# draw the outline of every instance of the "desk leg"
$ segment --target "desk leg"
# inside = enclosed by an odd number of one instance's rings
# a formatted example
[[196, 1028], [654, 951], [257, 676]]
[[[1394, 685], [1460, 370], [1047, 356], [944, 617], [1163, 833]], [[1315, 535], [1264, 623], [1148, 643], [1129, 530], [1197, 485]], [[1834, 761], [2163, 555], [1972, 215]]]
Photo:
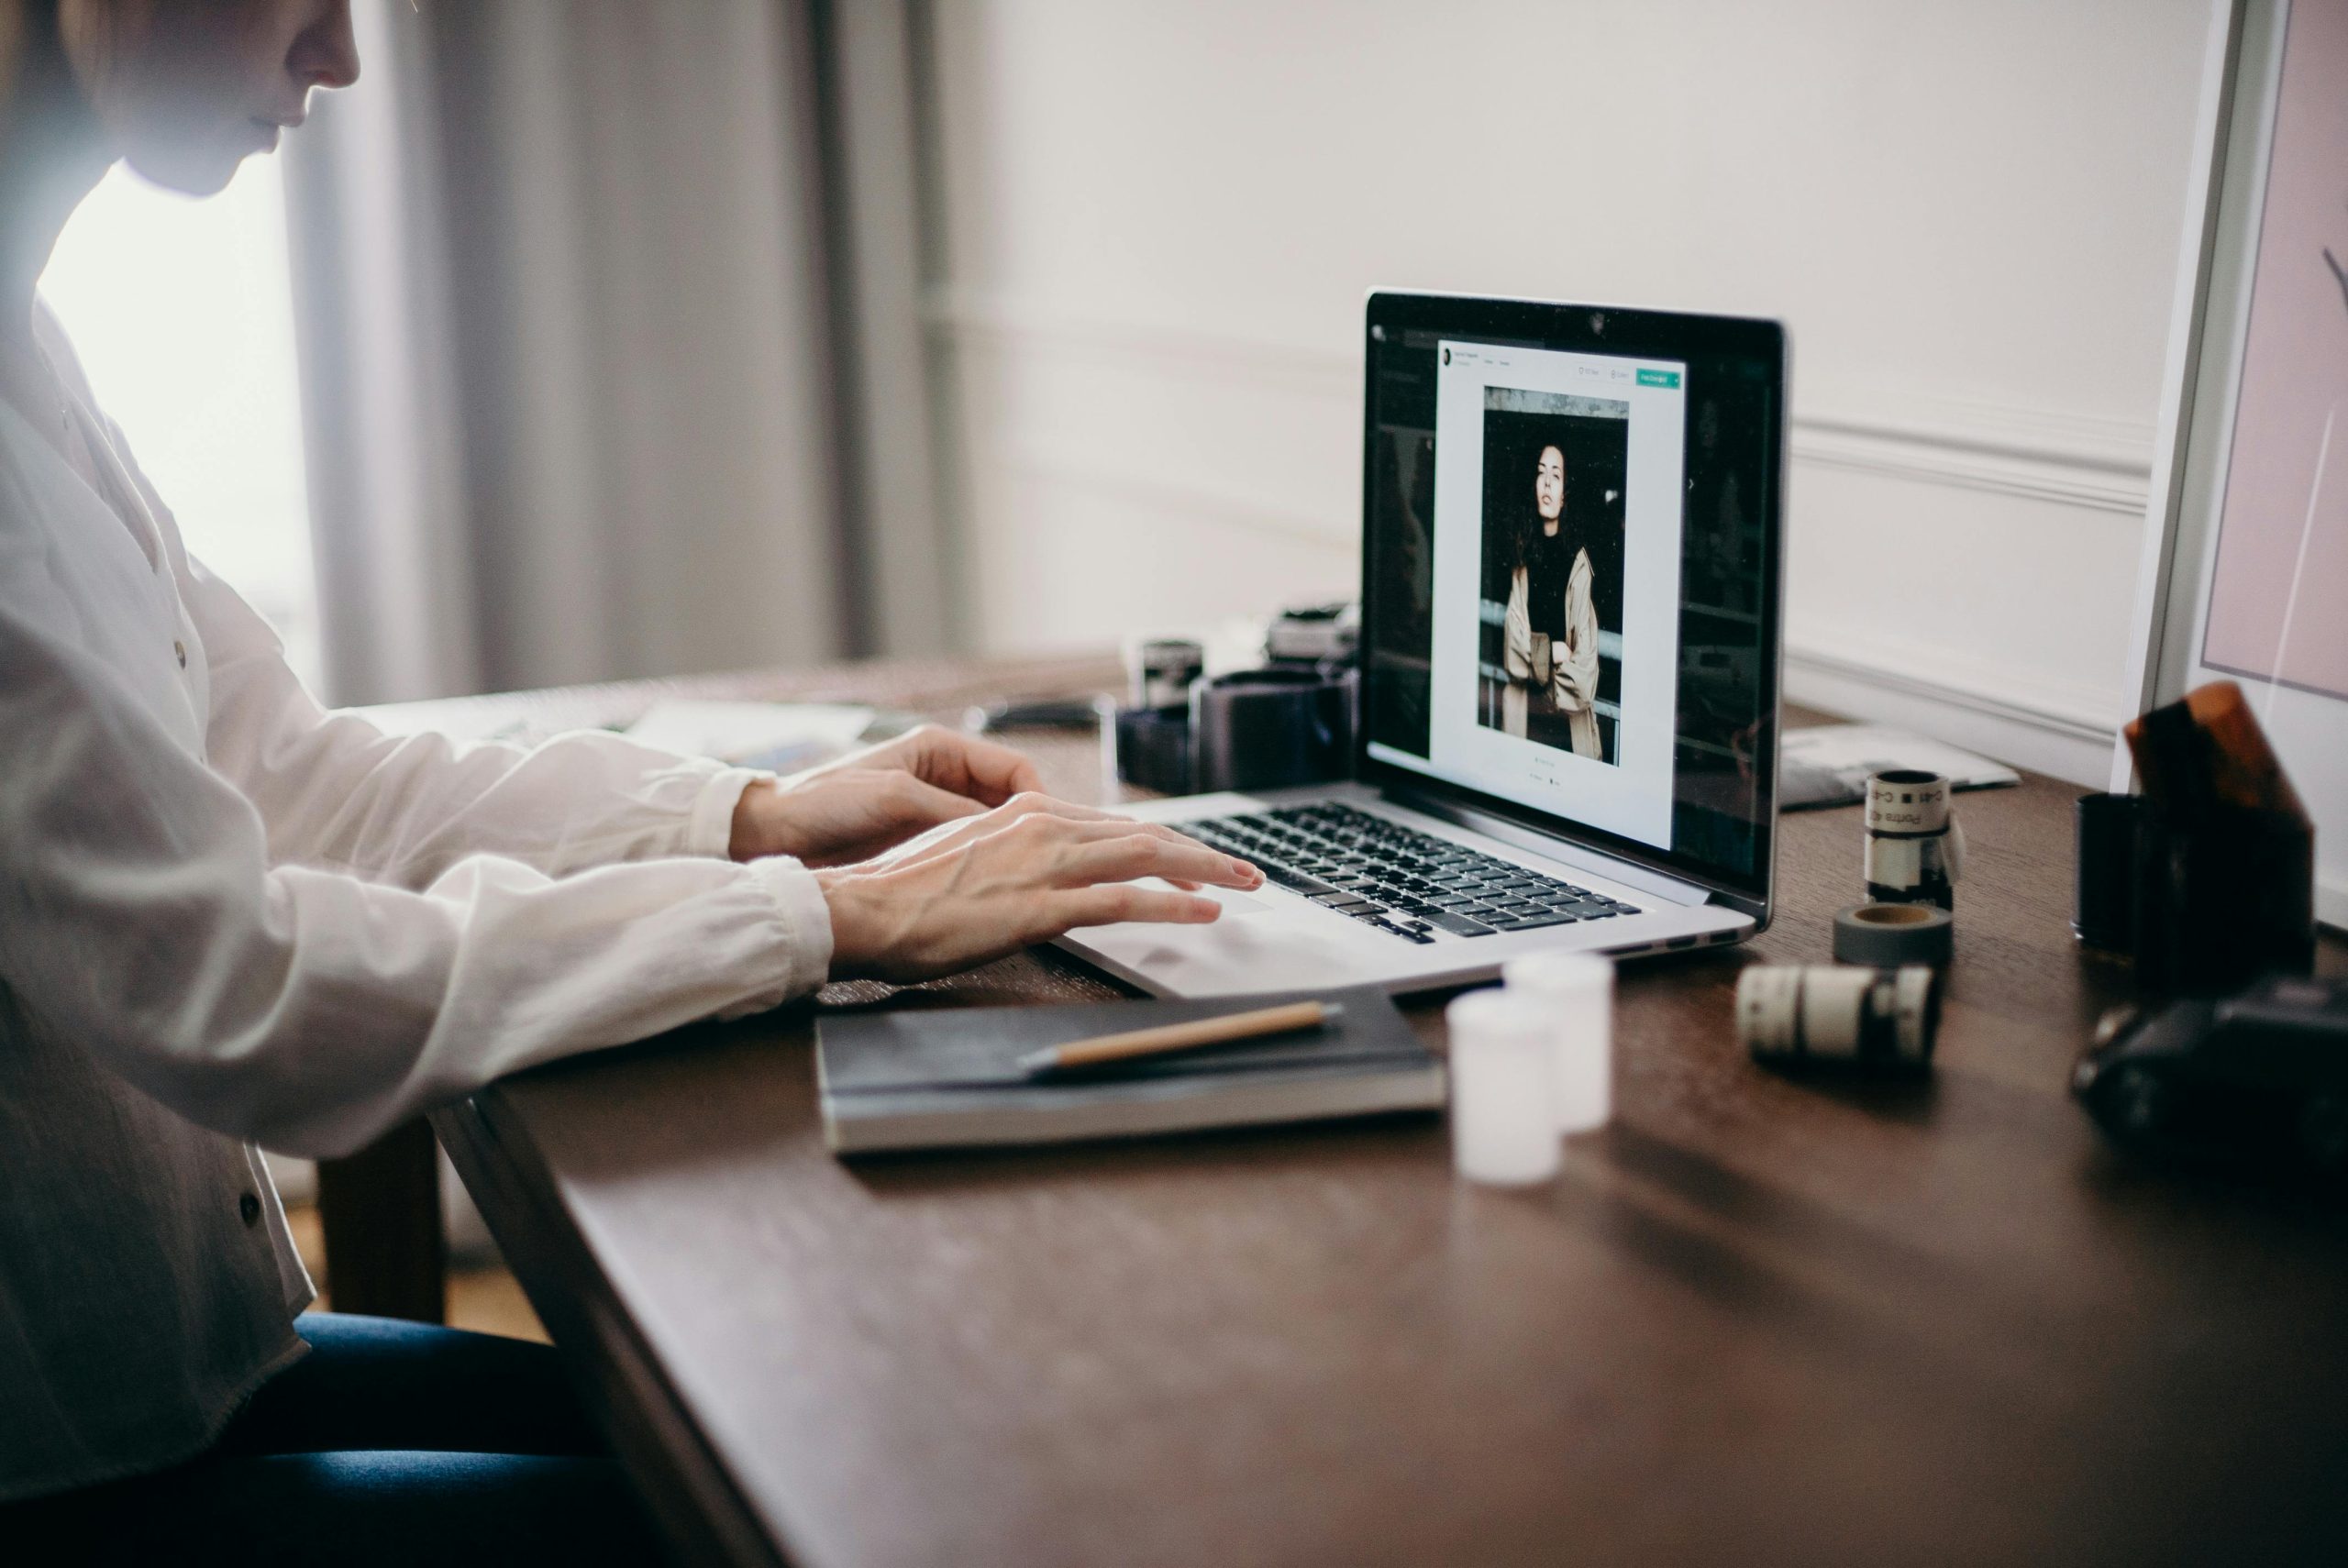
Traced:
[[420, 1118], [397, 1127], [356, 1154], [318, 1164], [318, 1199], [327, 1260], [327, 1288], [333, 1309], [435, 1323], [445, 1322], [446, 1255], [435, 1139], [428, 1124]]

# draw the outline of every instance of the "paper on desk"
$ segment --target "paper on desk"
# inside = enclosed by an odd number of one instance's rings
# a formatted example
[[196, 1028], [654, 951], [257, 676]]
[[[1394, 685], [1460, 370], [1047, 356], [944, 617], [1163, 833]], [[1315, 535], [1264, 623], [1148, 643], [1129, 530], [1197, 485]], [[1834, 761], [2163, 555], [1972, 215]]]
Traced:
[[1781, 762], [1781, 805], [1788, 810], [1849, 804], [1863, 800], [1866, 776], [1886, 769], [1918, 769], [1944, 774], [1960, 790], [2016, 784], [2020, 777], [2013, 769], [1966, 751], [1904, 731], [1880, 726], [1845, 723], [1789, 730], [1784, 735]]
[[872, 723], [875, 711], [864, 706], [811, 703], [792, 704], [709, 700], [670, 699], [658, 701], [626, 732], [629, 737], [649, 745], [781, 773], [814, 766], [849, 750]]

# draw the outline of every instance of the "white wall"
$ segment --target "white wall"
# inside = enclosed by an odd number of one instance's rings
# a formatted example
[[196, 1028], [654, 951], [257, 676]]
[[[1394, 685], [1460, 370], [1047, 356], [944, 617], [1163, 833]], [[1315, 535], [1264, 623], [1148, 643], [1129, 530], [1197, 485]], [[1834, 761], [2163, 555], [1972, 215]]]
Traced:
[[1353, 589], [1358, 515], [1358, 312], [1364, 289], [1387, 284], [1773, 314], [1796, 342], [1789, 627], [1790, 694], [1920, 723], [2025, 763], [2099, 780], [2115, 721], [2208, 8], [2200, 0], [1977, 0], [1960, 6], [1862, 0], [1627, 4], [1380, 0], [936, 0], [927, 22], [939, 244], [927, 312], [943, 377], [974, 631], [988, 649], [1094, 642]]

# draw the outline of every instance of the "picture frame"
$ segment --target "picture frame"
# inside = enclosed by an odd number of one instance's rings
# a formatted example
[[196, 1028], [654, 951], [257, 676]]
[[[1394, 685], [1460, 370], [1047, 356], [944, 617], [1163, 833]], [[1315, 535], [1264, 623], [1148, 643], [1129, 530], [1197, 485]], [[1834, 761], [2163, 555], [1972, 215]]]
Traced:
[[[2348, 569], [2348, 272], [2335, 302], [2310, 283], [2319, 257], [2348, 267], [2348, 159], [2331, 159], [2333, 140], [2347, 137], [2348, 56], [2348, 10], [2307, 4], [2296, 36], [2290, 0], [2219, 0], [2212, 12], [2169, 345], [2125, 690], [2141, 712], [2212, 679], [2239, 681], [2317, 825], [2317, 916], [2323, 924], [2348, 929], [2348, 616], [2331, 579]], [[2135, 775], [2124, 737], [2115, 745], [2110, 787], [2129, 790]], [[2308, 237], [2329, 222], [2338, 242], [2318, 248]]]

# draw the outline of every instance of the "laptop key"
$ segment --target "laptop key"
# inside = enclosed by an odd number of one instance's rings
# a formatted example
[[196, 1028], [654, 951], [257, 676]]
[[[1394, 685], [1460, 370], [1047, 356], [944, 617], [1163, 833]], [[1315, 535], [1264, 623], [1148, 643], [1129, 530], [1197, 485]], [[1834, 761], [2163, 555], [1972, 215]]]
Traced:
[[1439, 910], [1423, 916], [1429, 925], [1459, 936], [1469, 937], [1493, 933], [1494, 928], [1472, 918], [1448, 911]]
[[1502, 932], [1512, 933], [1575, 922], [1578, 917], [1560, 911], [1550, 911], [1545, 913], [1512, 916], [1497, 922], [1496, 929]]

